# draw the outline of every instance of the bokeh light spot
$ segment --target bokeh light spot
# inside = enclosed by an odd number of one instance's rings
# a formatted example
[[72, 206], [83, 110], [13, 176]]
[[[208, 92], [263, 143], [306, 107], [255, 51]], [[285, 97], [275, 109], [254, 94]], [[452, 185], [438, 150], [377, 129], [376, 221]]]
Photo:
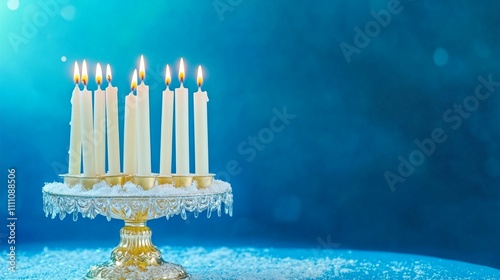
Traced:
[[62, 56], [61, 59], [62, 62], [66, 62], [67, 60], [66, 56]]
[[17, 0], [8, 0], [7, 2], [7, 6], [10, 10], [14, 10], [13, 11], [18, 9], [19, 5], [19, 1]]
[[445, 49], [441, 48], [437, 48], [434, 52], [433, 58], [434, 62], [437, 66], [443, 66], [446, 64], [447, 64], [449, 58], [448, 53]]

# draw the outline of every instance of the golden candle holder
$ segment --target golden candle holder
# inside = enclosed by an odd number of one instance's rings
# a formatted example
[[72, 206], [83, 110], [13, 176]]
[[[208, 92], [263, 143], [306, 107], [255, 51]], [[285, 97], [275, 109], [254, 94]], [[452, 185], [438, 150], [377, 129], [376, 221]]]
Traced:
[[193, 179], [197, 184], [197, 188], [206, 188], [210, 186], [213, 182], [213, 177], [214, 179], [215, 174], [211, 174], [201, 175], [195, 174], [197, 175], [194, 175]]
[[154, 187], [156, 183], [156, 175], [133, 175], [131, 181], [133, 183], [141, 187], [145, 190], [146, 190], [150, 189]]
[[85, 176], [82, 174], [77, 175], [65, 174], [58, 175], [64, 179], [64, 183], [72, 187], [80, 183], [84, 189], [91, 190], [94, 185], [104, 180], [108, 186], [122, 186], [127, 182], [131, 182], [141, 187], [146, 190], [152, 188], [157, 185], [161, 185], [170, 184], [177, 188], [186, 187], [190, 187], [195, 181], [197, 185], [197, 188], [201, 189], [209, 187], [213, 182], [214, 174], [204, 174], [200, 175], [198, 174], [180, 175], [176, 174], [170, 175], [159, 175], [155, 174], [147, 175], [134, 175], [120, 174], [112, 175], [108, 174], [104, 175], [89, 176]]
[[59, 176], [63, 178], [64, 183], [72, 187], [80, 183], [80, 175], [63, 174], [59, 175]]
[[182, 187], [187, 187], [192, 185], [193, 181], [193, 175], [183, 175], [173, 174], [172, 177], [173, 182], [173, 186], [177, 188]]
[[157, 181], [157, 185], [161, 185], [168, 184], [172, 185], [173, 184], [173, 180], [171, 175], [158, 175], [156, 179]]
[[103, 178], [106, 183], [110, 186], [123, 186], [129, 176], [127, 175], [121, 174], [117, 174], [115, 175], [104, 175]]
[[94, 185], [104, 180], [105, 179], [101, 176], [95, 175], [97, 176], [86, 176], [82, 174], [78, 175], [62, 174], [61, 177], [63, 177], [65, 183], [70, 186], [74, 186], [77, 184], [81, 184], [83, 188], [88, 190], [92, 189]]
[[[117, 247], [112, 250], [110, 260], [100, 265], [91, 267], [84, 279], [156, 279], [171, 280], [190, 279], [189, 275], [182, 266], [164, 261], [159, 250], [151, 242], [152, 230], [145, 225], [148, 220], [164, 217], [169, 218], [179, 214], [183, 219], [187, 219], [187, 212], [192, 212], [196, 218], [200, 212], [206, 211], [209, 218], [214, 210], [220, 215], [223, 207], [225, 213], [232, 216], [232, 207], [233, 199], [231, 186], [227, 183], [217, 180], [218, 187], [213, 189], [208, 188], [203, 190], [191, 189], [187, 192], [175, 189], [171, 186], [163, 187], [156, 186], [151, 189], [141, 190], [134, 192], [134, 196], [127, 196], [126, 189], [122, 195], [94, 195], [98, 190], [84, 190], [73, 188], [69, 185], [62, 189], [59, 183], [47, 183], [43, 189], [43, 208], [46, 215], [54, 218], [58, 215], [61, 220], [68, 214], [72, 214], [74, 222], [78, 219], [78, 214], [92, 219], [99, 215], [105, 216], [109, 222], [111, 218], [123, 220], [126, 224], [120, 231], [120, 241]], [[69, 180], [74, 177], [64, 176]]]

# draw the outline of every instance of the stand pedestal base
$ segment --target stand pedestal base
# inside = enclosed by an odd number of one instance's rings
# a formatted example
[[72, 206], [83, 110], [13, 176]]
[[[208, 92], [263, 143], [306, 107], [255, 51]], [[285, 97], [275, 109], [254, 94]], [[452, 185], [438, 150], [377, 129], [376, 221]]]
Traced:
[[92, 267], [84, 279], [153, 279], [171, 280], [190, 279], [189, 275], [182, 266], [164, 261], [161, 256], [161, 252], [152, 244], [151, 239], [152, 232], [145, 222], [126, 222], [124, 227], [120, 230], [120, 244], [111, 252], [111, 259], [107, 262], [98, 266]]

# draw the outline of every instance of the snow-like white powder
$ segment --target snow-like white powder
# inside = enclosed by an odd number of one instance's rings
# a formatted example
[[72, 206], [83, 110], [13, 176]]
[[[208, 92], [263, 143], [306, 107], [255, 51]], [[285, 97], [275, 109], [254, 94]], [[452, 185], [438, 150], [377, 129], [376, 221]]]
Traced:
[[[455, 261], [446, 260], [422, 256], [386, 253], [387, 252], [372, 252], [337, 250], [322, 250], [319, 255], [315, 250], [299, 249], [220, 248], [210, 249], [202, 247], [187, 248], [173, 247], [160, 247], [164, 260], [182, 265], [194, 279], [309, 279], [470, 279], [499, 279], [500, 272], [492, 268]], [[111, 248], [101, 249], [90, 249], [58, 250], [46, 248], [40, 251], [29, 253], [21, 251], [16, 252], [17, 262], [17, 270], [14, 274], [5, 269], [0, 272], [0, 279], [81, 279], [92, 265], [103, 263], [109, 259]], [[0, 252], [0, 262], [7, 266], [7, 252]], [[152, 272], [158, 273], [157, 268], [152, 268]], [[138, 276], [136, 279], [145, 279]]]
[[[353, 271], [354, 265], [348, 260], [340, 258], [301, 259], [288, 257], [284, 258], [278, 257], [271, 254], [263, 255], [261, 250], [251, 248], [239, 249], [220, 248], [216, 249], [207, 249], [198, 247], [192, 248], [180, 248], [164, 247], [159, 249], [163, 252], [163, 259], [183, 266], [193, 279], [327, 279], [327, 273], [334, 269], [342, 269], [334, 275], [346, 276]], [[15, 274], [16, 279], [81, 279], [92, 265], [100, 264], [108, 260], [111, 249], [100, 249], [55, 250], [46, 248], [41, 252], [31, 255], [20, 253], [17, 260], [18, 270]], [[151, 267], [151, 273], [155, 274], [160, 273], [157, 268]], [[15, 276], [7, 272], [1, 272], [0, 276]]]
[[146, 190], [130, 182], [125, 183], [123, 186], [114, 186], [110, 187], [106, 182], [102, 181], [94, 185], [92, 189], [88, 190], [83, 188], [80, 184], [71, 187], [67, 184], [58, 182], [48, 183], [43, 187], [43, 191], [54, 194], [76, 196], [101, 196], [105, 197], [114, 196], [129, 196], [140, 197], [142, 196], [155, 197], [176, 196], [215, 193], [222, 193], [231, 190], [231, 187], [229, 183], [219, 180], [214, 180], [210, 186], [202, 189], [198, 189], [195, 182], [190, 186], [177, 188], [170, 184], [158, 185], [150, 189]]

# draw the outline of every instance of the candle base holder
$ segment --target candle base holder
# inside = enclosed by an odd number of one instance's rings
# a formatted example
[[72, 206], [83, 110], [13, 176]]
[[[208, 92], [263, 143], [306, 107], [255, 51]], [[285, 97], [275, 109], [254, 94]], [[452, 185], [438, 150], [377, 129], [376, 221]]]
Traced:
[[135, 175], [133, 176], [132, 177], [132, 182], [137, 185], [142, 187], [145, 191], [146, 190], [153, 188], [155, 185], [156, 179], [156, 175]]
[[173, 186], [178, 188], [181, 187], [187, 187], [192, 185], [193, 181], [193, 175], [191, 174], [187, 175], [173, 174], [172, 176]]
[[157, 184], [160, 185], [168, 184], [172, 185], [173, 184], [173, 180], [171, 175], [158, 175], [157, 178]]
[[202, 175], [196, 174], [195, 176], [194, 174], [193, 180], [197, 183], [197, 187], [200, 188], [206, 188], [210, 186], [212, 184], [215, 174], [206, 174]]
[[124, 183], [128, 180], [130, 180], [129, 176], [122, 174], [110, 175], [108, 174], [103, 176], [104, 181], [110, 186], [123, 186]]
[[72, 187], [78, 184], [82, 185], [83, 188], [88, 190], [92, 189], [93, 186], [103, 180], [104, 180], [104, 177], [100, 176], [86, 176], [82, 174], [76, 175], [64, 174], [58, 175], [63, 178], [65, 184], [66, 184]]
[[85, 279], [183, 279], [190, 279], [189, 275], [183, 267], [163, 260], [160, 252], [151, 242], [152, 230], [145, 225], [148, 220], [164, 217], [168, 219], [179, 214], [183, 219], [187, 219], [187, 212], [192, 212], [196, 218], [201, 212], [206, 211], [208, 219], [215, 210], [220, 217], [223, 207], [225, 213], [232, 216], [232, 207], [233, 199], [231, 186], [227, 183], [216, 180], [213, 185], [205, 189], [192, 188], [187, 191], [183, 189], [177, 189], [171, 186], [166, 188], [157, 186], [147, 190], [136, 189], [133, 195], [127, 194], [127, 188], [120, 195], [106, 195], [96, 194], [94, 190], [81, 189], [58, 183], [48, 183], [43, 189], [43, 208], [46, 215], [54, 218], [58, 215], [61, 220], [71, 213], [75, 222], [80, 214], [84, 217], [93, 219], [98, 215], [104, 215], [108, 220], [112, 218], [124, 220], [125, 225], [120, 231], [120, 241], [118, 246], [112, 251], [110, 260], [105, 263], [90, 268]]

